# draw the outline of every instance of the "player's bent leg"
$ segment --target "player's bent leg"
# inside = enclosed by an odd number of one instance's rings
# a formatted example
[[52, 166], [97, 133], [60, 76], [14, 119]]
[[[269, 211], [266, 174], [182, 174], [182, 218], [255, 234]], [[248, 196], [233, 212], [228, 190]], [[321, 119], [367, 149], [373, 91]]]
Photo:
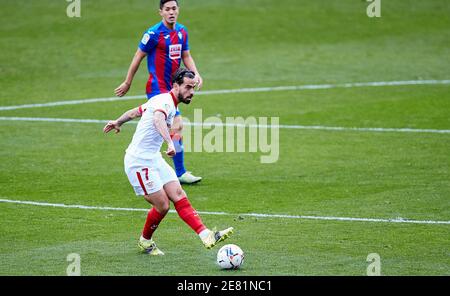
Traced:
[[181, 219], [187, 224], [198, 234], [207, 228], [203, 223], [200, 217], [196, 211], [192, 206], [180, 184], [178, 181], [170, 181], [164, 185], [164, 189], [167, 194], [169, 198], [174, 204], [176, 210]]
[[182, 141], [182, 137], [183, 123], [181, 115], [177, 114], [174, 119], [172, 127], [170, 131], [171, 137], [175, 146], [176, 154], [173, 158], [174, 165], [177, 176], [181, 184], [194, 184], [199, 182], [203, 179], [200, 177], [194, 176], [191, 172], [187, 171], [184, 164], [184, 147]]
[[169, 210], [170, 204], [169, 200], [164, 190], [162, 189], [158, 191], [144, 196], [147, 201], [153, 205], [152, 209], [148, 213], [147, 217], [142, 234], [138, 242], [138, 246], [141, 251], [148, 254], [153, 255], [165, 255], [156, 245], [152, 238], [153, 233], [158, 227], [161, 221], [165, 216]]
[[152, 193], [148, 195], [144, 195], [144, 199], [152, 205], [154, 209], [155, 207], [157, 211], [163, 215], [166, 215], [170, 208], [170, 201], [163, 187], [159, 191]]
[[217, 231], [216, 229], [210, 230], [204, 225], [200, 217], [194, 208], [193, 208], [179, 182], [175, 181], [171, 181], [164, 185], [164, 189], [168, 196], [171, 201], [173, 201], [178, 214], [183, 221], [187, 224], [198, 234], [204, 245], [208, 249], [212, 248], [218, 243], [228, 238], [233, 232], [233, 226], [221, 231]]
[[142, 196], [154, 206], [148, 213], [142, 234], [138, 242], [138, 246], [141, 251], [154, 255], [163, 255], [164, 253], [158, 249], [152, 239], [152, 235], [167, 212], [170, 204], [168, 198], [163, 189], [163, 183], [157, 173], [155, 173], [155, 161], [148, 161], [140, 159], [126, 153], [124, 160], [125, 171], [130, 182], [137, 196]]

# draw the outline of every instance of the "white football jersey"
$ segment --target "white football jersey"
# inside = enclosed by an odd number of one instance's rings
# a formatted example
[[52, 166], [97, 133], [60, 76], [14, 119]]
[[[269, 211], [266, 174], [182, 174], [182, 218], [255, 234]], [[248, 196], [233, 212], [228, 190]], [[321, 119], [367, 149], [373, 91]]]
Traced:
[[176, 113], [177, 107], [175, 98], [171, 92], [153, 96], [150, 100], [138, 108], [142, 115], [140, 120], [137, 125], [132, 141], [126, 150], [127, 153], [137, 158], [144, 159], [151, 159], [160, 154], [160, 150], [164, 140], [160, 133], [156, 129], [153, 122], [154, 112], [158, 110], [162, 112], [166, 115], [166, 122], [169, 129], [172, 125]]

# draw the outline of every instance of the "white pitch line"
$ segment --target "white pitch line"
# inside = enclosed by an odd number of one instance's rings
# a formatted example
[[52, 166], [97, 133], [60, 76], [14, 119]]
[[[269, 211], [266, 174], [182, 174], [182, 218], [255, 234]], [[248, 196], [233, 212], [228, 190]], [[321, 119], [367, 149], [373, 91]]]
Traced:
[[[341, 88], [368, 87], [391, 86], [422, 85], [450, 84], [450, 80], [411, 80], [407, 81], [393, 81], [371, 82], [359, 82], [353, 83], [331, 84], [304, 85], [294, 86], [286, 86], [270, 87], [250, 88], [230, 89], [203, 91], [197, 92], [196, 95], [230, 94], [231, 93], [246, 93], [261, 92], [282, 91], [311, 90]], [[7, 110], [11, 110], [28, 108], [51, 107], [65, 105], [73, 105], [90, 103], [120, 101], [140, 99], [146, 98], [145, 94], [136, 96], [113, 97], [99, 98], [95, 98], [54, 102], [30, 104], [7, 106], [0, 106], [0, 111]]]
[[[201, 126], [205, 127], [220, 126], [247, 127], [258, 128], [268, 128], [291, 129], [314, 130], [339, 131], [375, 132], [390, 132], [413, 133], [427, 133], [450, 134], [450, 130], [426, 129], [398, 128], [371, 128], [349, 127], [316, 126], [294, 125], [254, 125], [219, 123], [209, 123], [187, 122], [183, 122], [187, 126]], [[83, 123], [98, 123], [105, 124], [109, 120], [88, 119], [53, 118], [16, 117], [0, 117], [0, 121], [26, 121], [49, 122]], [[137, 124], [138, 121], [131, 121], [130, 124]]]
[[[30, 117], [0, 117], [1, 122], [2, 121], [27, 121], [48, 122], [56, 122], [77, 123], [101, 123], [103, 124], [108, 122], [108, 120], [88, 119], [82, 119], [60, 118], [52, 118]], [[132, 121], [129, 123], [133, 124], [137, 124], [138, 121]]]
[[[312, 216], [296, 215], [274, 214], [246, 213], [235, 214], [223, 212], [214, 212], [196, 211], [200, 214], [207, 215], [243, 216], [262, 218], [271, 218], [294, 219], [324, 220], [333, 221], [369, 222], [388, 223], [401, 223], [424, 224], [450, 224], [450, 221], [419, 220], [410, 220], [402, 218], [389, 219], [369, 218], [336, 217], [330, 216]], [[63, 208], [71, 208], [87, 210], [96, 210], [119, 211], [129, 211], [148, 212], [149, 209], [139, 208], [123, 208], [111, 207], [95, 206], [73, 205], [69, 205], [57, 203], [53, 203], [29, 201], [16, 200], [4, 199], [0, 199], [0, 202], [7, 203], [40, 206]], [[176, 210], [169, 210], [170, 213], [176, 213]]]

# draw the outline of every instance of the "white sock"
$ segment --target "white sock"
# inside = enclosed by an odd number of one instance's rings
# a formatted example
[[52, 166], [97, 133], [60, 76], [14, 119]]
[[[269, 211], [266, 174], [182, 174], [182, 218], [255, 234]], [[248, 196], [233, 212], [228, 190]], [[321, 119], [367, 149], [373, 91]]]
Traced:
[[140, 241], [145, 241], [143, 242], [147, 241], [150, 241], [152, 239], [149, 240], [145, 239], [141, 234], [140, 239]]
[[205, 229], [203, 230], [199, 233], [200, 240], [201, 239], [203, 240], [209, 235], [210, 231], [209, 229]]

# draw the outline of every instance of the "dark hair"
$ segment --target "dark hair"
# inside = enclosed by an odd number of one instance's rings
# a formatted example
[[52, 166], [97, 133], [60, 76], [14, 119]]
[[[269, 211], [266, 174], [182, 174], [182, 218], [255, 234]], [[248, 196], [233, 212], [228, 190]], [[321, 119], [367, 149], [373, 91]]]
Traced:
[[172, 1], [175, 1], [177, 4], [178, 7], [178, 0], [160, 0], [160, 9], [162, 9], [165, 3]]
[[194, 77], [195, 79], [195, 74], [194, 72], [184, 68], [179, 68], [175, 73], [172, 80], [172, 83], [176, 83], [179, 85], [183, 84], [184, 80], [185, 77], [193, 79]]

